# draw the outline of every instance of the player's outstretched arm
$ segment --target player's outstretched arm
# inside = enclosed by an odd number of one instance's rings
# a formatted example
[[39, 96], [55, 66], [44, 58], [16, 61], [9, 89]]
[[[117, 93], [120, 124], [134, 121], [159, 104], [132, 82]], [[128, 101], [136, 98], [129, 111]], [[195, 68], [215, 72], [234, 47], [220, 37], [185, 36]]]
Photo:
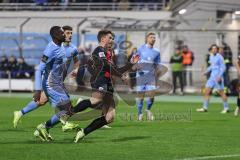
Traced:
[[134, 55], [131, 60], [131, 63], [129, 63], [123, 66], [124, 67], [119, 67], [115, 65], [112, 65], [112, 72], [111, 72], [112, 74], [117, 76], [122, 77], [122, 74], [131, 69], [135, 63], [136, 64], [139, 60], [140, 59], [139, 55]]

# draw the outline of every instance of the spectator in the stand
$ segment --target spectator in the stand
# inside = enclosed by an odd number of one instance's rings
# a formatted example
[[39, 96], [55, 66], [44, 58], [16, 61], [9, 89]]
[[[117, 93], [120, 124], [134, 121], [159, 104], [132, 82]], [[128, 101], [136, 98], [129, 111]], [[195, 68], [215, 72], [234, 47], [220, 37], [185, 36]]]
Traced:
[[[183, 60], [184, 70], [183, 74], [184, 86], [188, 85], [192, 86], [193, 85], [192, 72], [192, 65], [194, 61], [194, 53], [190, 50], [189, 49], [187, 45], [183, 45], [185, 46], [182, 46], [182, 52]], [[189, 76], [189, 85], [187, 82], [187, 73]]]
[[5, 55], [1, 57], [0, 68], [0, 78], [7, 78], [8, 77], [7, 73], [8, 69], [8, 59], [6, 55]]
[[172, 70], [173, 86], [173, 94], [177, 93], [176, 92], [177, 84], [177, 78], [179, 79], [180, 85], [181, 90], [180, 95], [183, 95], [184, 94], [183, 87], [184, 87], [183, 82], [183, 59], [182, 55], [181, 50], [180, 48], [177, 48], [175, 54], [171, 57], [170, 62], [172, 65]]
[[23, 57], [20, 57], [18, 60], [17, 69], [17, 73], [16, 78], [31, 78], [33, 76], [34, 72], [34, 68], [28, 65], [25, 61]]
[[8, 68], [8, 72], [9, 70], [11, 74], [11, 78], [16, 78], [18, 69], [17, 68], [17, 62], [16, 57], [12, 55], [12, 56], [9, 57]]

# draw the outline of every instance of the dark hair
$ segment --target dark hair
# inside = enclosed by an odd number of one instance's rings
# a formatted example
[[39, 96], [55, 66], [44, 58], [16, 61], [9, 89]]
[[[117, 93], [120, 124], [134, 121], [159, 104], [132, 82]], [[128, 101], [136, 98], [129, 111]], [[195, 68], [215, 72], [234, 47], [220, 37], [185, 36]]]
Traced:
[[61, 28], [65, 31], [66, 30], [71, 30], [72, 32], [73, 28], [70, 26], [66, 25]]
[[54, 38], [55, 38], [57, 33], [58, 33], [59, 29], [61, 29], [61, 27], [59, 26], [53, 26], [52, 28], [51, 26], [50, 33], [51, 37]]
[[212, 44], [209, 49], [210, 52], [214, 46], [215, 47], [217, 48], [217, 53], [219, 51], [219, 47], [215, 44]]
[[113, 36], [113, 34], [110, 30], [104, 29], [99, 31], [97, 36], [98, 42], [100, 42], [102, 37], [106, 36], [108, 34], [112, 34]]

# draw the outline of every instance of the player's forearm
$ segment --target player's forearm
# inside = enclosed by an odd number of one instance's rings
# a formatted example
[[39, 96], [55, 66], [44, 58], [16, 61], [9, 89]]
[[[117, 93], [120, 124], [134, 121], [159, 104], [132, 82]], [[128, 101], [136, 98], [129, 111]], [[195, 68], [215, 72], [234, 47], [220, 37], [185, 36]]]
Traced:
[[42, 75], [41, 72], [38, 68], [35, 72], [35, 90], [42, 90], [42, 77], [41, 79]]
[[44, 68], [45, 70], [46, 64], [42, 62], [41, 62], [40, 63], [35, 72], [35, 90], [42, 90], [42, 75]]

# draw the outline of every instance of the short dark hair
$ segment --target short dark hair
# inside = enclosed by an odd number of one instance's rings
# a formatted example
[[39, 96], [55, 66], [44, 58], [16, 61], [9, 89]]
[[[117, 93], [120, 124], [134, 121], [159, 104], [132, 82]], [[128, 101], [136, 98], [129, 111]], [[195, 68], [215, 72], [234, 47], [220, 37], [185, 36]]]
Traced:
[[66, 30], [71, 30], [72, 32], [73, 28], [70, 26], [66, 25], [61, 28], [65, 31]]
[[59, 29], [61, 29], [61, 27], [59, 26], [53, 26], [52, 28], [51, 26], [50, 33], [51, 37], [54, 38], [55, 38], [57, 33], [58, 33]]
[[113, 36], [113, 34], [110, 30], [104, 29], [99, 31], [97, 36], [98, 42], [100, 42], [102, 37], [106, 36], [108, 34], [112, 34]]
[[219, 47], [215, 44], [212, 44], [209, 49], [210, 52], [214, 46], [215, 47], [217, 48], [217, 51], [219, 51]]

